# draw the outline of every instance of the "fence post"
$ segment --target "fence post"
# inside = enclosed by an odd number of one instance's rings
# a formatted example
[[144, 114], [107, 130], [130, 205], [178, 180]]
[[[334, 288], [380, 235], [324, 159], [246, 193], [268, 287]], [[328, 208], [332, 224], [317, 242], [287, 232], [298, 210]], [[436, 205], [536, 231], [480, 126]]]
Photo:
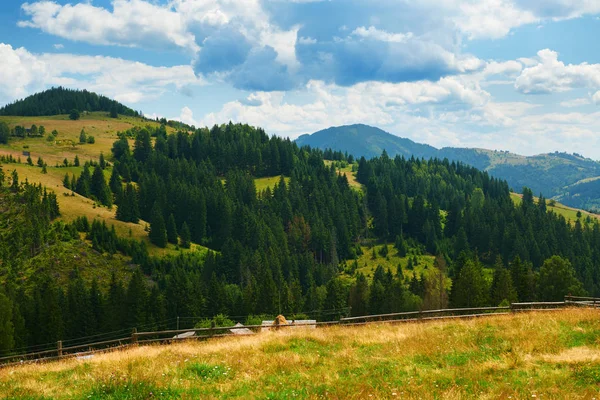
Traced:
[[209, 333], [209, 335], [211, 338], [214, 334], [215, 322], [213, 321], [215, 320], [211, 321], [211, 325]]
[[63, 348], [61, 339], [57, 343], [57, 349], [58, 357], [62, 357], [63, 356], [63, 352], [62, 348]]
[[132, 344], [137, 344], [138, 338], [137, 332], [137, 328], [133, 328], [132, 332], [131, 341]]

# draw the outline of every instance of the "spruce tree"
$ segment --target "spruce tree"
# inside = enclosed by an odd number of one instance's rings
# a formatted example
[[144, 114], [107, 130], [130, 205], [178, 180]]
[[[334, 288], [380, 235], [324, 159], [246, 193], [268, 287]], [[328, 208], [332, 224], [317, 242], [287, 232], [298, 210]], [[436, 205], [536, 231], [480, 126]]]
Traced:
[[6, 122], [2, 121], [0, 121], [0, 144], [7, 144], [9, 139], [10, 133], [10, 129]]
[[123, 191], [123, 186], [121, 180], [121, 178], [116, 167], [113, 167], [109, 181], [109, 187], [111, 191], [114, 194], [114, 198], [118, 200], [121, 198]]
[[491, 306], [499, 306], [502, 302], [507, 301], [508, 303], [512, 303], [518, 301], [517, 293], [513, 286], [512, 278], [509, 270], [505, 268], [500, 257], [498, 257], [496, 261], [493, 279], [491, 287]]
[[184, 222], [181, 229], [181, 237], [180, 246], [183, 248], [190, 248], [191, 244], [191, 234], [188, 226], [186, 222]]
[[79, 136], [79, 143], [82, 144], [87, 143], [87, 136], [84, 130], [85, 129], [82, 129]]
[[159, 204], [155, 202], [151, 212], [150, 227], [149, 237], [151, 242], [157, 246], [163, 248], [167, 246], [167, 236], [166, 225]]
[[13, 311], [13, 305], [9, 298], [4, 293], [0, 292], [0, 355], [4, 356], [14, 348], [14, 338]]
[[90, 197], [91, 177], [88, 164], [86, 164], [81, 174], [77, 180], [76, 192], [82, 196], [86, 197]]
[[178, 235], [176, 227], [176, 223], [173, 214], [170, 214], [166, 225], [167, 234], [168, 242], [173, 244], [177, 244], [178, 242]]
[[104, 176], [103, 171], [99, 165], [96, 165], [91, 180], [90, 191], [91, 195], [95, 196], [98, 201], [103, 205], [111, 207], [112, 203], [112, 194], [109, 188], [106, 183]]

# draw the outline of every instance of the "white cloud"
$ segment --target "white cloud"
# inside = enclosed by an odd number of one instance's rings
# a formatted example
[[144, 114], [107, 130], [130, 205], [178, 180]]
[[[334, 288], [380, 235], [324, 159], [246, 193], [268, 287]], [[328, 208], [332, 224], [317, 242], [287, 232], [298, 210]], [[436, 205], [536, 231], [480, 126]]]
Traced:
[[194, 120], [193, 112], [189, 107], [185, 106], [181, 111], [179, 118], [175, 118], [173, 119], [182, 122], [186, 124], [195, 126], [197, 123], [195, 119]]
[[567, 100], [560, 102], [560, 106], [568, 108], [573, 108], [582, 106], [587, 105], [589, 105], [591, 102], [589, 98], [577, 98], [575, 99]]
[[4, 79], [0, 80], [0, 100], [8, 102], [54, 85], [64, 85], [98, 92], [130, 104], [158, 96], [171, 88], [179, 89], [189, 85], [199, 85], [204, 83], [194, 73], [190, 65], [167, 67], [156, 67], [141, 63], [115, 58], [99, 56], [84, 56], [68, 54], [32, 54], [23, 48], [13, 49], [10, 45], [0, 44], [0, 59], [5, 60], [0, 65], [0, 74]]
[[414, 35], [410, 32], [405, 34], [401, 33], [391, 33], [381, 30], [379, 30], [372, 26], [368, 28], [362, 26], [355, 29], [351, 34], [364, 38], [368, 38], [381, 41], [387, 42], [398, 43], [402, 43], [411, 38]]
[[570, 91], [575, 88], [600, 88], [600, 64], [592, 64], [584, 63], [575, 65], [571, 64], [566, 65], [561, 61], [558, 60], [558, 53], [548, 49], [538, 51], [537, 65], [525, 68], [515, 82], [515, 88], [519, 91], [526, 94], [551, 93]]
[[48, 66], [24, 48], [13, 49], [11, 45], [0, 43], [0, 58], [2, 61], [0, 64], [0, 91], [0, 101], [7, 102], [24, 97], [44, 87], [44, 83], [49, 77]]
[[23, 12], [31, 19], [23, 21], [19, 21], [18, 26], [36, 28], [53, 35], [72, 40], [104, 45], [139, 46], [154, 48], [166, 48], [174, 46], [190, 50], [194, 52], [198, 50], [194, 37], [187, 29], [184, 19], [180, 13], [174, 12], [168, 7], [162, 7], [143, 0], [116, 0], [112, 1], [113, 11], [111, 12], [101, 7], [96, 7], [89, 3], [84, 3], [60, 5], [51, 1], [44, 0], [32, 3], [23, 3], [22, 8]]
[[54, 44], [53, 47], [58, 50], [60, 50], [64, 49], [64, 45], [62, 44]]

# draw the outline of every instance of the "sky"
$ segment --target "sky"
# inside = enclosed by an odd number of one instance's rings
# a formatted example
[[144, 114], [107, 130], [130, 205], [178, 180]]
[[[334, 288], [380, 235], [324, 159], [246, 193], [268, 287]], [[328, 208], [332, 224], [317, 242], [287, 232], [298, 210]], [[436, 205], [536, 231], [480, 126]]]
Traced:
[[292, 138], [332, 126], [361, 123], [377, 126], [393, 134], [438, 147], [477, 147], [509, 151], [526, 155], [566, 150], [600, 161], [600, 0], [140, 0], [29, 0], [3, 0], [0, 4], [0, 106], [53, 86], [85, 89], [109, 96], [151, 117], [174, 119], [199, 127], [234, 121], [262, 127], [269, 133]]

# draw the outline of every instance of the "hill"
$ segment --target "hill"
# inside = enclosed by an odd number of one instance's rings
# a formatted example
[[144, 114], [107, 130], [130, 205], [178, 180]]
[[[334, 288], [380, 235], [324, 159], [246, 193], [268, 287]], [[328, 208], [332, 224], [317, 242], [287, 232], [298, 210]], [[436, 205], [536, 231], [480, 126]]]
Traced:
[[308, 135], [301, 136], [295, 141], [299, 146], [307, 145], [317, 148], [338, 150], [359, 157], [363, 156], [367, 158], [378, 157], [384, 149], [391, 158], [400, 155], [408, 158], [412, 156], [428, 159], [434, 157], [458, 161], [474, 166], [508, 182], [509, 186], [520, 192], [523, 187], [529, 187], [536, 194], [542, 193], [547, 197], [551, 197], [573, 207], [595, 210], [600, 209], [600, 182], [595, 181], [600, 175], [600, 163], [576, 154], [572, 155], [558, 152], [538, 155], [529, 157], [503, 151], [468, 148], [445, 148], [439, 149], [390, 134], [380, 129], [364, 125], [352, 125], [331, 128]]
[[69, 114], [73, 109], [83, 112], [112, 112], [123, 115], [132, 116], [139, 116], [138, 112], [116, 101], [95, 93], [84, 90], [73, 90], [61, 87], [47, 90], [30, 96], [26, 98], [0, 108], [0, 115], [5, 116], [47, 116], [63, 114]]
[[361, 124], [347, 126], [333, 127], [315, 133], [311, 135], [303, 135], [296, 139], [296, 143], [300, 146], [309, 145], [314, 148], [339, 150], [358, 157], [364, 156], [368, 158], [377, 157], [381, 155], [384, 149], [392, 158], [396, 155], [401, 155], [409, 159], [411, 155], [428, 159], [437, 156], [437, 149], [432, 146], [416, 143], [409, 139], [399, 137], [386, 132], [378, 128]]
[[600, 380], [598, 372], [600, 321], [597, 310], [575, 309], [562, 311], [519, 314], [461, 321], [443, 321], [395, 325], [377, 324], [354, 327], [333, 327], [314, 330], [284, 330], [243, 337], [212, 339], [204, 342], [188, 341], [176, 344], [143, 346], [79, 359], [70, 359], [45, 364], [17, 366], [0, 369], [0, 396], [8, 398], [57, 399], [84, 398], [136, 399], [249, 398], [281, 399], [352, 398], [559, 398], [566, 399], [593, 398], [597, 393]]

